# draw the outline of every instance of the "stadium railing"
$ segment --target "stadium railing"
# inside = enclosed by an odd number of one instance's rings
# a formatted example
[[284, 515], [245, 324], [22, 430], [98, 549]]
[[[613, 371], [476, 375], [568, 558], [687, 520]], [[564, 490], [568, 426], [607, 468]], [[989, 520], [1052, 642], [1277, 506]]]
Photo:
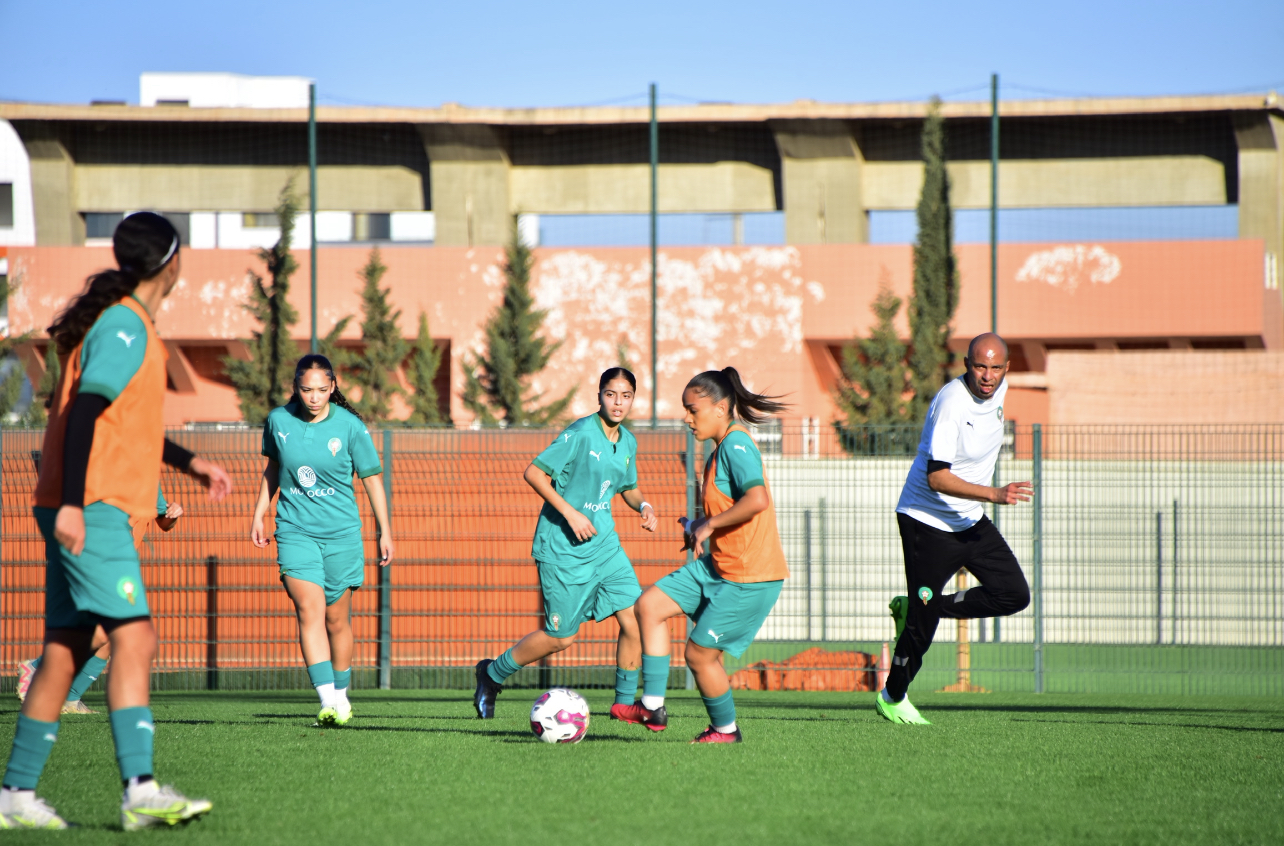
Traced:
[[[971, 622], [961, 645], [957, 624], [943, 621], [916, 686], [934, 690], [961, 682], [996, 691], [1284, 694], [1284, 426], [1010, 426], [997, 474], [1000, 482], [1033, 480], [1035, 502], [989, 511], [1018, 556], [1033, 587], [1033, 604], [1014, 617]], [[368, 553], [365, 585], [353, 600], [357, 687], [468, 687], [476, 660], [493, 656], [542, 622], [537, 576], [528, 545], [540, 503], [520, 475], [553, 431], [390, 428], [373, 432], [384, 459], [398, 553], [388, 569], [377, 567], [372, 522], [362, 495]], [[894, 509], [918, 440], [917, 427], [834, 427], [811, 420], [756, 428], [792, 574], [756, 642], [742, 658], [726, 660], [729, 672], [788, 658], [811, 648], [877, 655], [894, 634], [886, 603], [905, 589]], [[292, 606], [278, 583], [274, 549], [256, 550], [248, 540], [249, 518], [263, 464], [257, 430], [221, 431], [175, 430], [170, 436], [227, 467], [237, 487], [226, 501], [212, 505], [192, 479], [167, 470], [161, 478], [165, 495], [187, 510], [172, 533], [150, 530], [141, 548], [151, 607], [162, 640], [154, 684], [167, 689], [305, 689]], [[0, 433], [0, 667], [0, 689], [13, 689], [17, 662], [38, 654], [43, 632], [44, 547], [29, 511], [41, 432], [7, 429]], [[661, 516], [659, 533], [642, 532], [636, 516], [616, 499], [616, 524], [644, 587], [685, 562], [677, 517], [698, 514], [698, 470], [708, 452], [682, 429], [638, 429], [640, 485]], [[585, 626], [577, 646], [517, 675], [513, 686], [612, 685], [616, 625], [610, 620]], [[674, 686], [689, 684], [678, 647], [674, 649]], [[832, 669], [850, 670], [850, 660], [834, 655]], [[685, 622], [673, 621], [674, 639], [685, 635]]]

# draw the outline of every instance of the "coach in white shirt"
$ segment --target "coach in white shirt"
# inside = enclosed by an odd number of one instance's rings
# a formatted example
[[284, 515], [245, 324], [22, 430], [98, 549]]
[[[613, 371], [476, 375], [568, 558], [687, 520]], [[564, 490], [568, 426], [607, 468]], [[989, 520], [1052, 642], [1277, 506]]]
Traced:
[[[969, 346], [965, 373], [942, 388], [931, 403], [915, 458], [896, 509], [902, 543], [909, 596], [897, 596], [890, 605], [899, 632], [889, 677], [877, 700], [877, 712], [891, 722], [927, 724], [907, 698], [907, 688], [921, 667], [941, 618], [964, 619], [1012, 615], [1030, 604], [1029, 586], [1011, 549], [984, 512], [981, 502], [1008, 505], [1029, 500], [1033, 491], [1030, 482], [1016, 482], [1000, 487], [989, 486], [1004, 436], [1003, 405], [1007, 389], [1005, 378], [1009, 365], [1007, 344], [996, 334], [988, 333], [974, 338]], [[957, 571], [965, 568], [976, 577], [980, 585], [948, 596], [940, 593]]]

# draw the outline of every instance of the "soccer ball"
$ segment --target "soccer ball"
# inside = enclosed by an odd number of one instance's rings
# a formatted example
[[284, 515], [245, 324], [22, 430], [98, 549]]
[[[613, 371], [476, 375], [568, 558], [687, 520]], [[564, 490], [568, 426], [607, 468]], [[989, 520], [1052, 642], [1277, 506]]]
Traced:
[[541, 740], [548, 743], [578, 743], [585, 736], [590, 720], [590, 709], [585, 699], [574, 690], [563, 688], [554, 688], [542, 694], [533, 704], [530, 717], [532, 731]]

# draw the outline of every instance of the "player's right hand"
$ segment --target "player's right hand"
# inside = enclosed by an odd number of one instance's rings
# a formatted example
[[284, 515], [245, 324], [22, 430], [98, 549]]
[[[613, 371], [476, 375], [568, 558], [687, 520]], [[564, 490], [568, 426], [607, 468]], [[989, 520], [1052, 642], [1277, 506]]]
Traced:
[[1033, 493], [1032, 483], [1028, 481], [1010, 483], [996, 489], [997, 496], [995, 500], [996, 504], [1009, 505], [1031, 501]]
[[80, 556], [84, 549], [86, 532], [82, 508], [63, 504], [56, 513], [54, 532], [56, 540], [74, 556]]
[[251, 539], [254, 545], [259, 548], [266, 548], [271, 541], [271, 537], [265, 533], [263, 522], [263, 518], [259, 517], [253, 521], [251, 533]]
[[585, 542], [597, 534], [596, 530], [591, 520], [581, 513], [576, 510], [568, 519], [568, 525], [578, 541]]

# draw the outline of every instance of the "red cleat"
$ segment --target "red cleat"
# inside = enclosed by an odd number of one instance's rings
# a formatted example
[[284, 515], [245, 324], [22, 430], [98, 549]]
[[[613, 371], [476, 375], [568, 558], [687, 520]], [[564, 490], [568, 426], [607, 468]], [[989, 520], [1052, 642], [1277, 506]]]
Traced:
[[640, 704], [627, 705], [623, 704], [615, 704], [611, 706], [610, 715], [611, 719], [636, 724], [640, 724], [655, 732], [663, 731], [667, 726], [667, 711], [663, 705], [649, 711]]
[[740, 743], [744, 741], [740, 730], [737, 726], [735, 731], [729, 734], [720, 732], [710, 725], [707, 729], [690, 742], [693, 744], [702, 743]]

